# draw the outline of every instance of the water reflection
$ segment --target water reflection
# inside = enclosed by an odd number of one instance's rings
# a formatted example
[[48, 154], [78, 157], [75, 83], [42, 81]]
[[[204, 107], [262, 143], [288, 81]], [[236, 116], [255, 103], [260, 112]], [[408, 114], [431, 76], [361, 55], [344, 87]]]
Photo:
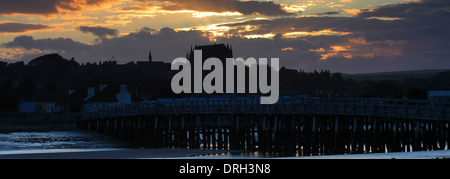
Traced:
[[89, 132], [77, 131], [55, 131], [53, 132], [21, 132], [5, 134], [0, 134], [0, 151], [21, 150], [28, 150], [51, 149], [66, 149], [70, 148], [83, 149], [108, 148], [114, 148], [123, 145], [107, 137]]

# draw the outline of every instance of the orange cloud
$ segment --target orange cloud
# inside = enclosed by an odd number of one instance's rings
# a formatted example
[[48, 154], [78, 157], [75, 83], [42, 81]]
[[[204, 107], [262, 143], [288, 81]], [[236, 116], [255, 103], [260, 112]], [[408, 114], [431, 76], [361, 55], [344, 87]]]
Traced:
[[363, 12], [372, 12], [376, 9], [369, 9], [365, 8], [367, 9], [342, 9], [343, 12], [347, 14], [356, 16]]
[[0, 57], [2, 58], [6, 58], [12, 60], [21, 60], [24, 56], [29, 55], [47, 53], [53, 53], [56, 51], [48, 50], [42, 50], [33, 48], [29, 49], [24, 48], [20, 47], [16, 47], [18, 48], [0, 48]]
[[294, 48], [292, 47], [285, 47], [287, 48], [283, 48], [282, 51], [294, 51]]
[[347, 35], [351, 34], [351, 32], [335, 31], [334, 31], [331, 29], [323, 29], [325, 30], [315, 31], [307, 31], [289, 32], [284, 34], [283, 36], [287, 38], [296, 38], [306, 36], [332, 36], [336, 35], [338, 36]]
[[352, 44], [357, 44], [366, 45], [370, 44], [363, 38], [349, 38], [348, 41], [349, 42]]
[[390, 40], [382, 41], [375, 41], [369, 42], [365, 39], [361, 37], [357, 38], [350, 38], [346, 40], [348, 41], [337, 45], [332, 45], [326, 49], [322, 48], [316, 49], [310, 49], [309, 51], [318, 53], [321, 57], [320, 60], [326, 60], [332, 57], [342, 57], [347, 59], [351, 59], [355, 57], [372, 58], [376, 56], [387, 57], [393, 57], [402, 55], [402, 50], [400, 46], [398, 46], [407, 42], [401, 41], [394, 41]]
[[350, 51], [351, 51], [355, 50], [350, 46], [345, 46], [333, 45], [331, 46], [330, 46], [329, 50], [326, 50], [322, 48], [318, 49], [311, 49], [310, 51], [316, 52], [320, 53], [321, 57], [321, 60], [326, 60], [331, 57], [339, 56], [339, 55], [345, 58], [349, 59], [353, 58], [353, 56]]

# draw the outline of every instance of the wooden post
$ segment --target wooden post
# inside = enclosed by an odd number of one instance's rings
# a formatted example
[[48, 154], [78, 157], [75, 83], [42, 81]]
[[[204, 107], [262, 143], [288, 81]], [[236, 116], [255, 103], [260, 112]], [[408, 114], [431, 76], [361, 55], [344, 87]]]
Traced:
[[117, 127], [117, 118], [114, 118], [114, 129], [113, 133], [114, 131], [114, 136], [117, 136], [118, 132]]
[[97, 123], [96, 125], [96, 129], [99, 133], [100, 131], [100, 119], [97, 119], [96, 122]]
[[446, 138], [447, 138], [447, 130], [446, 126], [447, 122], [445, 121], [438, 120], [440, 121], [438, 121], [439, 123], [439, 146], [440, 150], [443, 150], [448, 149]]
[[161, 139], [159, 125], [158, 116], [155, 116], [154, 119], [154, 127], [153, 140], [154, 138], [153, 142], [153, 146], [156, 147], [161, 147]]
[[222, 150], [224, 148], [223, 145], [223, 137], [221, 122], [222, 122], [221, 119], [222, 116], [218, 115], [217, 118], [217, 144], [218, 144], [217, 148], [218, 150]]
[[353, 122], [352, 131], [352, 144], [351, 142], [352, 153], [358, 153], [359, 151], [358, 147], [359, 139], [358, 141], [359, 137], [359, 133], [358, 133], [359, 131], [358, 120], [353, 117], [352, 118]]
[[273, 153], [277, 153], [278, 151], [279, 144], [279, 140], [277, 140], [278, 134], [277, 135], [278, 131], [278, 116], [276, 115], [274, 115], [273, 126], [272, 124], [273, 128], [271, 132], [272, 150]]
[[318, 128], [316, 115], [313, 115], [312, 118], [312, 154], [314, 155], [318, 155], [319, 151], [319, 143]]
[[241, 149], [241, 138], [240, 131], [241, 133], [240, 129], [239, 118], [238, 116], [234, 116], [235, 124], [235, 134], [233, 138], [234, 148], [234, 150], [238, 150]]
[[450, 148], [450, 122], [445, 122], [445, 131], [443, 132], [446, 132], [446, 143], [447, 149]]
[[295, 152], [296, 147], [295, 132], [294, 117], [288, 117], [290, 118], [286, 118], [286, 127], [287, 135], [286, 137], [287, 149], [284, 150], [286, 150], [288, 155], [295, 155], [296, 151]]
[[266, 119], [266, 115], [263, 115], [262, 118], [262, 122], [260, 130], [258, 130], [258, 134], [259, 140], [258, 138], [259, 147], [261, 148], [260, 151], [267, 152], [267, 141], [266, 134], [267, 136]]
[[334, 125], [335, 129], [335, 150], [334, 150], [336, 154], [343, 154], [343, 149], [342, 145], [341, 132], [342, 134], [341, 130], [342, 126], [340, 126], [340, 121], [338, 117], [335, 117], [335, 127]]
[[224, 149], [226, 150], [231, 149], [231, 144], [229, 139], [230, 135], [231, 129], [230, 129], [228, 124], [231, 123], [228, 117], [225, 114], [224, 119], [224, 124], [225, 122], [223, 130]]
[[274, 115], [274, 119], [273, 128], [272, 137], [274, 152], [277, 153], [279, 152], [279, 148], [280, 146], [278, 138], [278, 116], [276, 115]]
[[[217, 122], [218, 122], [217, 120], [213, 120], [210, 126], [211, 126], [211, 130], [212, 142], [212, 148], [213, 150], [217, 150], [216, 144], [218, 139], [217, 140], [216, 135], [218, 131], [218, 127]], [[210, 117], [213, 118], [213, 116]]]
[[311, 149], [312, 135], [312, 131], [311, 120], [307, 117], [306, 116], [303, 120], [303, 132], [302, 130], [303, 138], [303, 154], [306, 156], [310, 156], [311, 154]]
[[304, 125], [303, 120], [303, 116], [298, 116], [300, 117], [296, 120], [297, 124], [297, 141], [298, 149], [297, 149], [300, 156], [304, 156], [304, 146], [303, 133]]
[[197, 129], [196, 120], [193, 115], [189, 115], [189, 121], [191, 121], [187, 124], [189, 124], [189, 149], [194, 149], [198, 148], [196, 144], [196, 135]]
[[181, 141], [180, 147], [183, 148], [187, 148], [187, 134], [186, 136], [187, 132], [186, 127], [185, 115], [182, 115], [181, 118], [181, 128], [180, 143]]
[[87, 126], [88, 130], [92, 130], [91, 124], [92, 122], [92, 120], [88, 120], [88, 128]]
[[437, 125], [437, 121], [435, 120], [434, 120], [430, 121], [430, 122], [432, 126], [431, 129], [431, 136], [432, 150], [436, 150], [440, 149], [438, 147], [438, 137], [437, 130], [438, 126]]

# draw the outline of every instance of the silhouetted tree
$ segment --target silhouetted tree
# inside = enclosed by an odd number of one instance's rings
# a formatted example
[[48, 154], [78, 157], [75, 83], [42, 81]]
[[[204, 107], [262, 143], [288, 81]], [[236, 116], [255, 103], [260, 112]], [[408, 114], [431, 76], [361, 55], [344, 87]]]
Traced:
[[427, 89], [413, 88], [409, 88], [409, 89], [405, 96], [409, 99], [427, 99], [428, 97], [428, 91]]
[[0, 113], [9, 113], [18, 112], [19, 108], [19, 101], [17, 97], [15, 96], [8, 95], [4, 95], [0, 94]]

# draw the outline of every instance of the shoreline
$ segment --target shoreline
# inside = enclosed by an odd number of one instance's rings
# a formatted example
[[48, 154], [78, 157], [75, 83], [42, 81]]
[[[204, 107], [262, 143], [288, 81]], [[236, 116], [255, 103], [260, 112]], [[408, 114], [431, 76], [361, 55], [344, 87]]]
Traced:
[[[114, 148], [105, 148], [101, 149], [62, 149], [40, 150], [7, 151], [0, 151], [0, 159], [176, 159], [174, 158], [183, 159], [184, 157], [191, 158], [194, 156], [212, 155], [216, 156], [225, 155], [229, 155], [231, 151], [210, 150], [188, 149], [169, 149], [165, 148], [157, 149], [136, 149]], [[198, 159], [202, 159], [202, 157], [195, 157]]]
[[299, 157], [253, 157], [240, 155], [238, 151], [209, 150], [195, 149], [171, 149], [167, 148], [149, 149], [108, 148], [99, 148], [95, 149], [59, 149], [37, 150], [0, 151], [0, 159], [254, 159], [261, 160], [285, 159], [283, 160], [302, 159], [450, 159], [450, 150], [432, 151], [409, 152], [389, 153], [354, 154], [344, 155], [307, 156]]

